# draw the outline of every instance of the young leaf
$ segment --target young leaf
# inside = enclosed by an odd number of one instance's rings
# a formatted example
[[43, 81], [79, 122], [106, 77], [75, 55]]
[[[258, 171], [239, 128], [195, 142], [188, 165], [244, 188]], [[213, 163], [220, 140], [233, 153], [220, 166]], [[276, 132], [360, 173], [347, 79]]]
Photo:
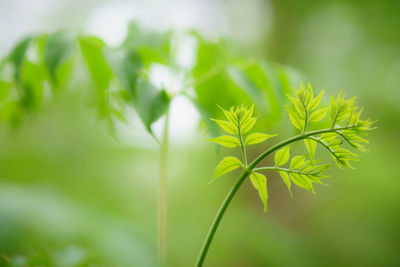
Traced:
[[313, 122], [317, 122], [323, 119], [329, 110], [328, 108], [321, 108], [323, 109], [319, 109], [311, 113], [309, 120]]
[[281, 171], [279, 171], [279, 173], [281, 177], [286, 185], [289, 191], [290, 196], [293, 197], [293, 194], [291, 190], [291, 183], [289, 175], [285, 172]]
[[302, 130], [302, 129], [304, 125], [304, 119], [303, 119], [294, 111], [291, 108], [287, 107], [285, 108], [287, 109], [289, 116], [289, 118], [291, 122], [294, 127], [300, 130]]
[[305, 158], [304, 156], [296, 156], [294, 157], [293, 157], [290, 163], [290, 169], [297, 169], [303, 166], [303, 165]]
[[275, 134], [270, 134], [258, 133], [254, 133], [252, 134], [251, 134], [246, 138], [245, 143], [246, 145], [250, 145], [260, 143], [266, 140], [275, 136], [277, 135]]
[[267, 212], [267, 206], [268, 194], [267, 190], [266, 177], [262, 174], [254, 172], [250, 174], [250, 179], [255, 189], [258, 191], [260, 198], [262, 201], [264, 205], [264, 212]]
[[232, 156], [227, 156], [229, 157], [225, 157], [217, 166], [212, 179], [210, 182], [214, 181], [217, 178], [242, 166], [242, 162], [238, 159], [237, 158]]
[[210, 141], [221, 145], [229, 148], [233, 148], [239, 146], [240, 144], [239, 140], [235, 137], [233, 136], [224, 135], [226, 136], [215, 137], [217, 138], [208, 139], [205, 141]]
[[210, 119], [216, 122], [224, 131], [230, 134], [237, 134], [237, 127], [232, 123], [228, 121], [214, 119]]
[[290, 175], [291, 179], [296, 185], [314, 193], [315, 192], [314, 190], [311, 182], [306, 176], [295, 173], [291, 173]]
[[287, 146], [280, 150], [279, 150], [276, 152], [274, 158], [276, 167], [277, 166], [281, 166], [285, 164], [289, 159], [290, 155], [289, 148], [290, 150], [290, 146]]
[[313, 161], [314, 161], [315, 152], [316, 148], [316, 142], [310, 139], [304, 139], [304, 142], [308, 152], [309, 156], [312, 162]]
[[246, 133], [252, 129], [256, 121], [256, 118], [254, 118], [250, 117], [250, 118], [243, 122], [243, 124], [241, 124], [241, 132], [242, 134]]

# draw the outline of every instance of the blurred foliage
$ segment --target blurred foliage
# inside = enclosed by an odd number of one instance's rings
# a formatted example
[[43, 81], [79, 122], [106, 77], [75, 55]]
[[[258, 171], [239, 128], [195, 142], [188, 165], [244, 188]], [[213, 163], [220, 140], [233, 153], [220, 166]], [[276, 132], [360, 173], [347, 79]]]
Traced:
[[[186, 32], [184, 38], [194, 38], [197, 49], [193, 48], [195, 60], [194, 66], [181, 65], [178, 60], [180, 34], [171, 32], [146, 32], [133, 23], [129, 27], [129, 31], [125, 40], [119, 47], [108, 47], [100, 38], [84, 34], [79, 34], [64, 30], [53, 33], [27, 37], [18, 43], [1, 65], [1, 82], [5, 92], [0, 114], [5, 119], [17, 123], [22, 119], [25, 112], [39, 108], [43, 102], [48, 102], [66, 90], [76, 90], [77, 85], [88, 88], [87, 93], [96, 109], [99, 117], [107, 120], [112, 129], [114, 119], [126, 121], [126, 106], [132, 106], [149, 132], [153, 134], [151, 126], [164, 114], [171, 98], [176, 94], [188, 96], [208, 122], [209, 115], [217, 114], [217, 103], [223, 106], [235, 104], [256, 102], [258, 107], [266, 119], [277, 122], [281, 114], [279, 108], [285, 101], [285, 94], [298, 78], [295, 73], [280, 66], [275, 67], [263, 60], [247, 59], [239, 56], [226, 41], [207, 41], [195, 32]], [[157, 86], [149, 77], [152, 68], [157, 64], [169, 69], [173, 76], [182, 77], [177, 92], [165, 85]], [[80, 73], [85, 68], [89, 79]]]

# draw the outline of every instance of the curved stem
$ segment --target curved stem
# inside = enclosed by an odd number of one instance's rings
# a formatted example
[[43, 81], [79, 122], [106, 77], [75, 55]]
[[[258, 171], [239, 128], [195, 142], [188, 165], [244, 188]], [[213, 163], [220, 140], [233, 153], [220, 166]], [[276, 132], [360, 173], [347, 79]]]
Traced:
[[245, 179], [250, 173], [249, 171], [245, 170], [241, 173], [241, 174], [238, 179], [229, 192], [220, 207], [213, 221], [203, 245], [197, 261], [196, 266], [199, 267], [203, 265], [206, 256], [210, 245], [212, 241], [219, 224], [227, 208], [233, 197]]
[[158, 212], [158, 257], [160, 262], [164, 262], [166, 258], [166, 247], [167, 217], [167, 176], [168, 146], [169, 133], [168, 135], [169, 119], [169, 104], [166, 111], [165, 120], [163, 138], [160, 145], [160, 170], [159, 179]]
[[320, 130], [312, 131], [292, 137], [281, 142], [273, 146], [258, 156], [241, 174], [238, 179], [229, 192], [220, 207], [212, 223], [203, 245], [196, 264], [197, 267], [201, 267], [203, 264], [209, 248], [219, 224], [227, 208], [233, 197], [245, 179], [260, 162], [269, 155], [279, 149], [294, 142], [305, 139], [311, 136], [324, 133], [353, 128], [356, 126], [351, 125], [350, 126], [334, 128], [335, 129], [324, 129]]

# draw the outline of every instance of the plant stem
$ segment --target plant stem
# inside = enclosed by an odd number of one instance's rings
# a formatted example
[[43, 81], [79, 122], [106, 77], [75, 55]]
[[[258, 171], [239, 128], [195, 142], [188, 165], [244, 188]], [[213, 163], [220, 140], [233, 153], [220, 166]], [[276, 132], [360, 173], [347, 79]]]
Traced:
[[350, 126], [334, 128], [335, 129], [323, 129], [300, 134], [285, 140], [275, 145], [268, 149], [257, 157], [241, 174], [238, 179], [229, 192], [220, 207], [212, 223], [198, 258], [196, 265], [196, 267], [201, 267], [203, 264], [209, 248], [219, 224], [229, 204], [239, 188], [245, 179], [260, 162], [269, 155], [279, 149], [294, 142], [308, 138], [310, 136], [331, 132], [335, 132], [339, 130], [349, 129], [355, 127], [354, 125], [350, 125]]
[[197, 261], [196, 266], [198, 267], [202, 266], [208, 251], [210, 245], [213, 239], [214, 235], [223, 216], [228, 206], [236, 192], [239, 188], [245, 179], [245, 178], [251, 173], [245, 170], [244, 170], [239, 177], [225, 198], [218, 211], [213, 221], [206, 238], [204, 243], [200, 254]]
[[160, 262], [165, 262], [166, 258], [166, 241], [167, 219], [167, 179], [168, 149], [169, 145], [168, 141], [169, 137], [169, 104], [166, 111], [164, 129], [162, 140], [160, 146], [160, 170], [159, 179], [158, 212], [158, 257]]

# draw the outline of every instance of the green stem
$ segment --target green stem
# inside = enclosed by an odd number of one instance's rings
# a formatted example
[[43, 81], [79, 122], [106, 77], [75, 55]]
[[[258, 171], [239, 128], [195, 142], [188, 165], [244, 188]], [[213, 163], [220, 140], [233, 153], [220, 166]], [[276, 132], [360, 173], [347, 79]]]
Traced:
[[247, 168], [247, 157], [245, 147], [243, 140], [243, 137], [241, 131], [240, 118], [238, 118], [238, 135], [240, 143], [240, 145], [242, 153], [244, 168]]
[[286, 169], [288, 168], [276, 167], [258, 167], [260, 168], [255, 168], [252, 170], [257, 171], [282, 171], [288, 173], [294, 173], [302, 175], [308, 175], [311, 173], [309, 172], [303, 172], [294, 170]]
[[167, 177], [168, 151], [169, 143], [168, 145], [169, 133], [168, 129], [169, 127], [169, 105], [166, 111], [164, 129], [163, 138], [160, 145], [160, 166], [159, 185], [158, 208], [158, 257], [160, 262], [165, 262], [166, 256], [166, 248], [167, 212]]
[[239, 177], [225, 198], [218, 211], [213, 221], [206, 238], [204, 243], [197, 261], [196, 266], [199, 267], [203, 265], [206, 256], [210, 245], [212, 241], [219, 224], [228, 206], [236, 192], [239, 188], [245, 179], [245, 178], [251, 173], [245, 170], [244, 170]]
[[201, 267], [203, 264], [209, 248], [220, 222], [229, 204], [239, 188], [245, 179], [262, 160], [272, 153], [281, 148], [292, 143], [309, 137], [310, 136], [347, 129], [353, 128], [356, 126], [350, 125], [352, 126], [340, 127], [332, 129], [324, 129], [320, 130], [312, 131], [295, 136], [285, 140], [273, 146], [258, 156], [241, 174], [236, 182], [228, 193], [225, 199], [221, 205], [212, 223], [203, 245], [196, 264], [196, 267]]

